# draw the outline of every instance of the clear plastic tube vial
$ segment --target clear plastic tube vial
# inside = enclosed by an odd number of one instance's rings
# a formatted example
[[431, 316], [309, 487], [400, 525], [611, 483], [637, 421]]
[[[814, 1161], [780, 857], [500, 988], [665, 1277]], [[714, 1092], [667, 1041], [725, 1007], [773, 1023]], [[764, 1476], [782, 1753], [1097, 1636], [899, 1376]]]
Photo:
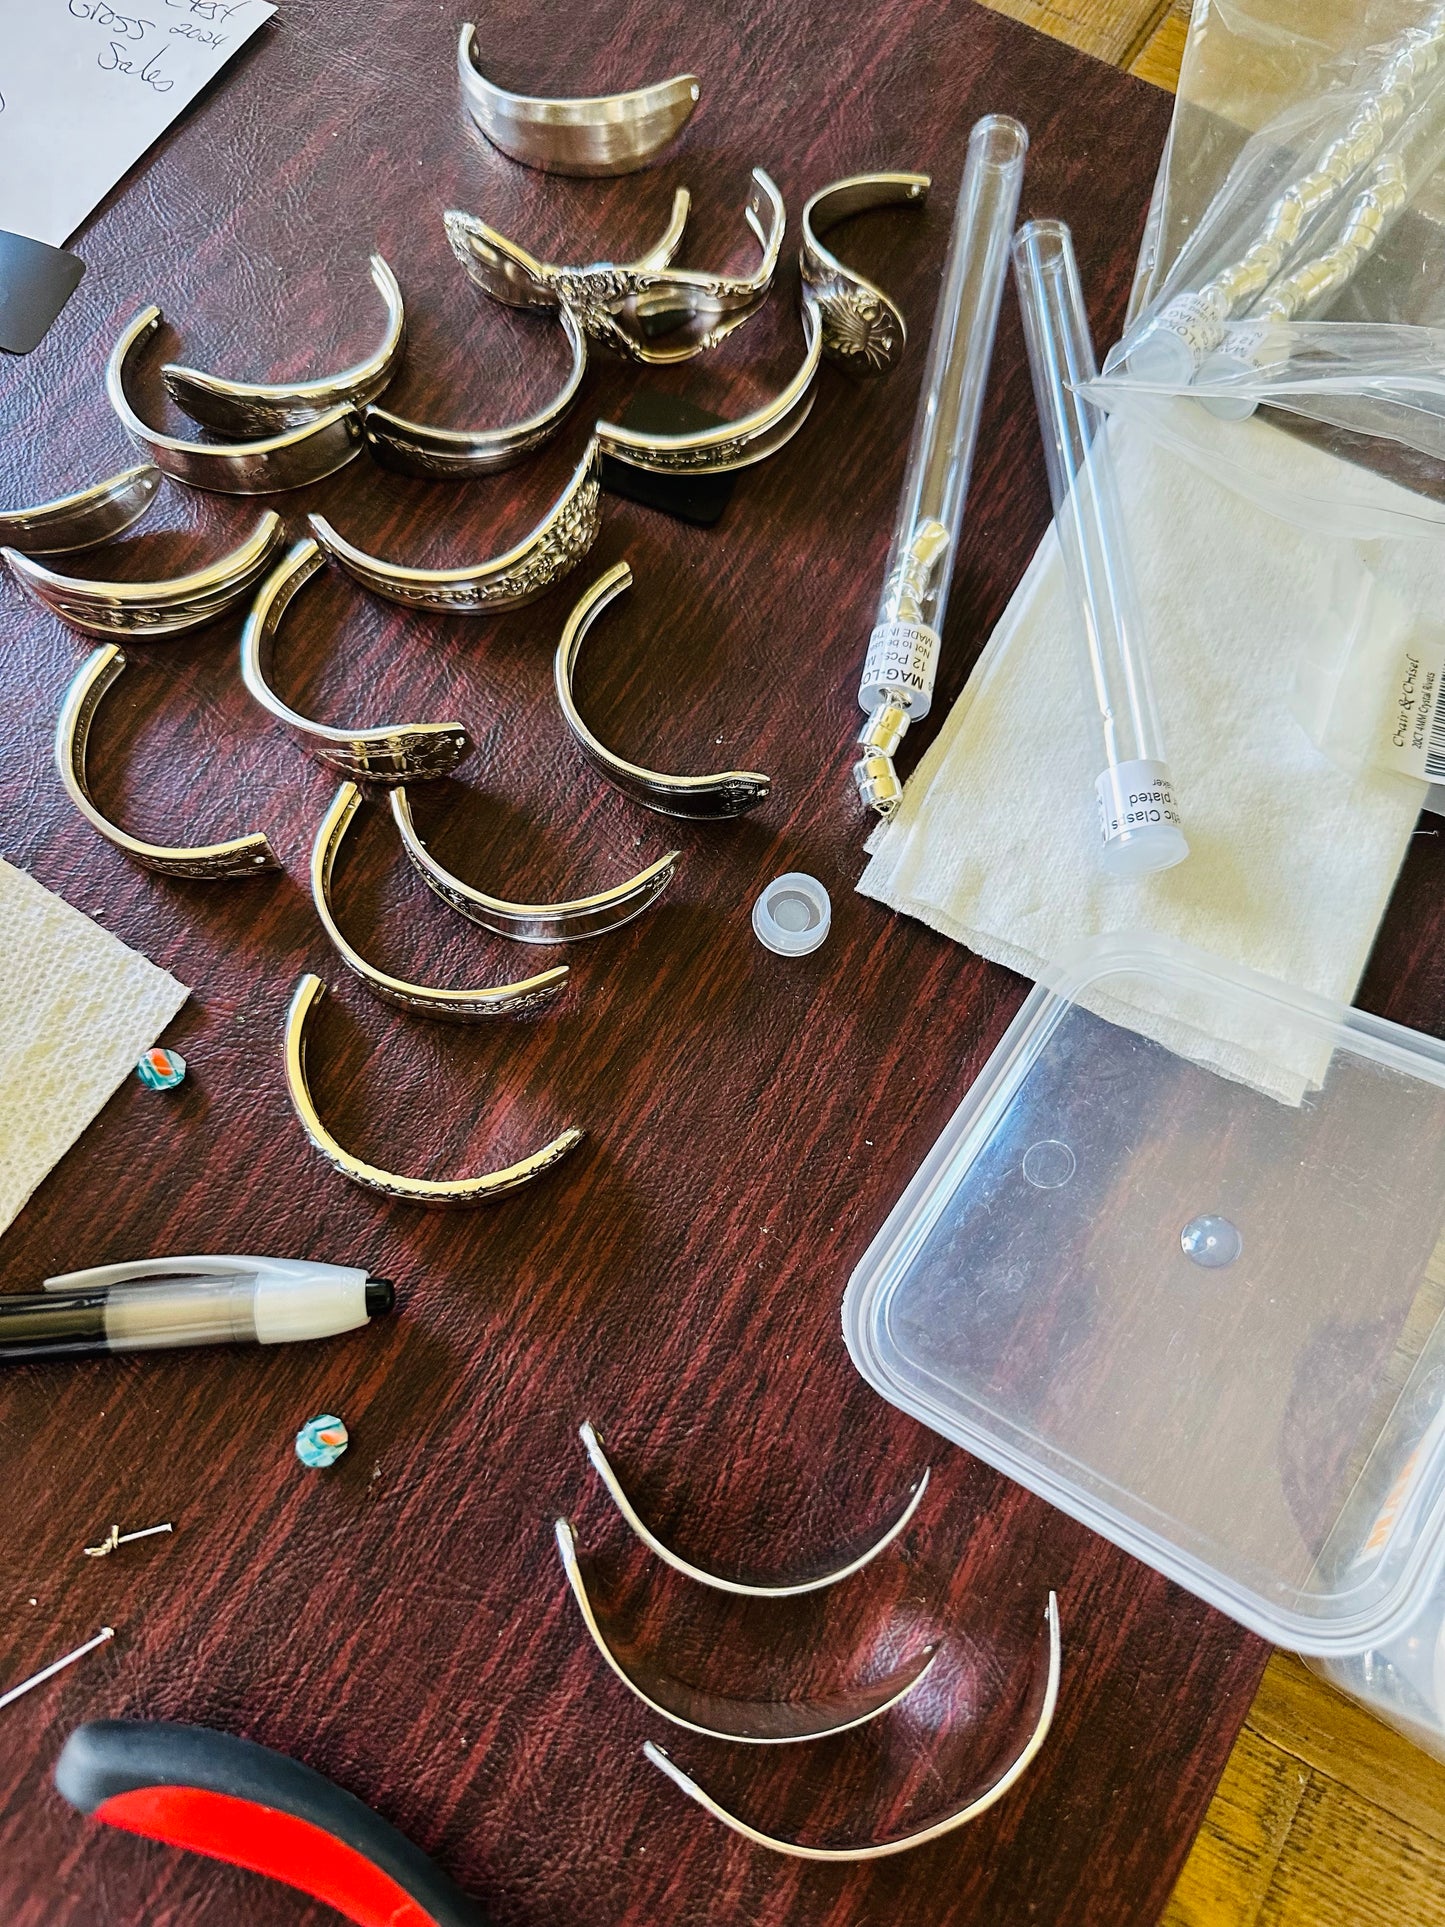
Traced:
[[1097, 375], [1095, 357], [1069, 228], [1058, 221], [1032, 221], [1013, 240], [1013, 262], [1057, 529], [1083, 649], [1085, 700], [1101, 770], [1096, 783], [1103, 867], [1113, 875], [1128, 877], [1171, 867], [1189, 854], [1173, 792], [1144, 649], [1144, 632], [1102, 413], [1082, 398], [1077, 388]]
[[858, 739], [863, 753], [853, 772], [862, 801], [881, 815], [892, 815], [903, 794], [892, 760], [911, 721], [927, 716], [931, 704], [940, 643], [997, 322], [1028, 143], [1026, 128], [1010, 117], [992, 114], [978, 121], [971, 132], [884, 583], [860, 683], [859, 702], [868, 719]]

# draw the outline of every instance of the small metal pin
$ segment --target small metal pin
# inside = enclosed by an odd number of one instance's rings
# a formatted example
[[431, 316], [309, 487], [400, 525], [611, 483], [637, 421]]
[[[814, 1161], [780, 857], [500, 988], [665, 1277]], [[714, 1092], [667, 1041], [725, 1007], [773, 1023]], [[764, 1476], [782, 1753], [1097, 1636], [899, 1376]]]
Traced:
[[15, 1687], [0, 1695], [0, 1710], [7, 1706], [114, 1637], [114, 1628], [107, 1626], [102, 1628], [96, 1637], [61, 1658]]
[[99, 1545], [83, 1548], [85, 1556], [97, 1558], [109, 1555], [121, 1545], [160, 1534], [171, 1534], [174, 1529], [173, 1524], [165, 1523], [151, 1528], [124, 1534], [120, 1533], [118, 1526], [113, 1525], [108, 1535]]

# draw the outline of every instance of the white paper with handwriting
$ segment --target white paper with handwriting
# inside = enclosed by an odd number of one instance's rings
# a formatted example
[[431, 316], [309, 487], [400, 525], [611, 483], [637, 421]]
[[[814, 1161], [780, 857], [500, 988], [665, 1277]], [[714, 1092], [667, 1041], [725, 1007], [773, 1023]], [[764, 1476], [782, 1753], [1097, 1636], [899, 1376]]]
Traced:
[[114, 185], [276, 10], [270, 0], [0, 0], [0, 228], [52, 245], [63, 245]]

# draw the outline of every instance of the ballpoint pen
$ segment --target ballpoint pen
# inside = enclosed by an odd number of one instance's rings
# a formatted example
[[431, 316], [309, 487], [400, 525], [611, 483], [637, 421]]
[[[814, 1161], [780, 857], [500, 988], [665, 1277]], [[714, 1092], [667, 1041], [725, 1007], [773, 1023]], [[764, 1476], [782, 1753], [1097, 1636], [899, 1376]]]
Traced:
[[82, 1270], [47, 1279], [40, 1292], [0, 1294], [0, 1361], [219, 1344], [272, 1344], [328, 1337], [356, 1329], [394, 1308], [393, 1284], [362, 1269], [314, 1262], [230, 1255], [155, 1258]]

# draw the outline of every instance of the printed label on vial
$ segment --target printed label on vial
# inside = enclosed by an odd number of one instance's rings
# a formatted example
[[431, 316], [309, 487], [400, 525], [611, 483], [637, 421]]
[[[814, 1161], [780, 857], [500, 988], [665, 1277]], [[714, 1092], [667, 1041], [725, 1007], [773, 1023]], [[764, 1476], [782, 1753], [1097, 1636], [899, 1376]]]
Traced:
[[939, 634], [927, 625], [902, 621], [879, 623], [871, 632], [860, 688], [860, 702], [866, 710], [874, 707], [879, 696], [890, 690], [900, 690], [909, 697], [908, 708], [913, 719], [920, 719], [927, 714], [931, 704], [940, 644]]
[[1211, 303], [1199, 293], [1189, 292], [1176, 297], [1156, 317], [1151, 329], [1174, 335], [1183, 343], [1196, 368], [1204, 354], [1217, 346], [1221, 333], [1220, 323]]
[[1391, 687], [1380, 760], [1390, 769], [1432, 782], [1445, 782], [1445, 705], [1441, 701], [1442, 681], [1445, 677], [1445, 641], [1437, 640], [1424, 644], [1415, 644], [1403, 651]]
[[1257, 374], [1266, 376], [1280, 373], [1288, 363], [1288, 331], [1273, 319], [1227, 324], [1218, 351], [1224, 357]]
[[1166, 764], [1150, 760], [1134, 760], [1106, 769], [1097, 780], [1096, 789], [1099, 809], [1101, 839], [1106, 845], [1123, 836], [1150, 826], [1162, 824], [1180, 828], [1181, 824]]

